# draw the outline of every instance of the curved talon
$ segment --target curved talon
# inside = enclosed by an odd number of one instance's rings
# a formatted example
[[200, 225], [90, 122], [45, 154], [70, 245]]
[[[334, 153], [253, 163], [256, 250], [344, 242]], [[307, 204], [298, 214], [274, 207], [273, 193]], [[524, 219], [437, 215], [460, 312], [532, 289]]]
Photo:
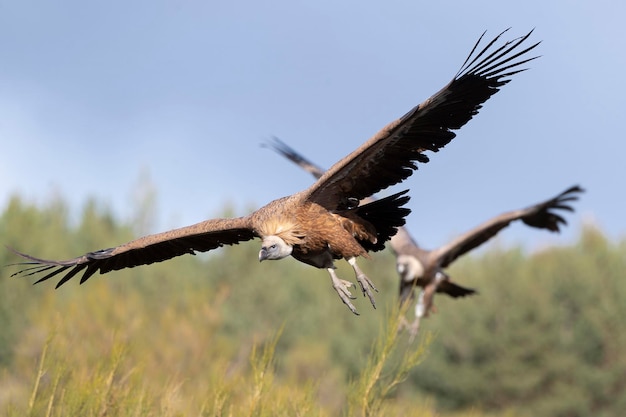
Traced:
[[[352, 295], [350, 291], [349, 292], [348, 287], [352, 286], [353, 284], [343, 280], [342, 281], [341, 279], [339, 284], [333, 282], [333, 287], [339, 294], [340, 292], [340, 296], [343, 295], [348, 298], [353, 300], [357, 298], [357, 297]], [[346, 285], [346, 283], [348, 284], [350, 285]]]
[[357, 299], [351, 293], [348, 288], [355, 285], [351, 282], [338, 278], [333, 268], [328, 268], [328, 271], [331, 277], [332, 285], [335, 290], [338, 294], [343, 303], [351, 310], [354, 315], [360, 315], [359, 314], [354, 306], [349, 299]]
[[377, 288], [373, 284], [366, 275], [362, 274], [356, 277], [357, 281], [360, 285], [363, 295], [368, 297], [373, 307], [376, 308], [374, 296], [371, 290], [372, 289], [377, 292], [378, 292]]
[[348, 297], [352, 298], [350, 299], [354, 299], [358, 298], [356, 296], [352, 296], [351, 292], [347, 289], [353, 286], [356, 286], [350, 281], [349, 281], [338, 278], [338, 279], [342, 285], [342, 287], [346, 292]]
[[371, 290], [372, 289], [377, 292], [379, 291], [374, 285], [370, 279], [363, 273], [356, 263], [356, 258], [349, 258], [347, 262], [351, 265], [355, 272], [357, 281], [360, 285], [363, 295], [368, 297], [373, 307], [376, 308], [374, 296]]

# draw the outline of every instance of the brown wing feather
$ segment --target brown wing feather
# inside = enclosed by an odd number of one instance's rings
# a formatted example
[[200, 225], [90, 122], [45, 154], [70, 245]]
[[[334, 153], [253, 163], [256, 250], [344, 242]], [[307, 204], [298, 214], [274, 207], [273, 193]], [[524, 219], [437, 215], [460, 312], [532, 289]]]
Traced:
[[507, 78], [524, 70], [519, 66], [535, 58], [522, 57], [539, 44], [536, 43], [517, 52], [531, 33], [495, 48], [495, 45], [502, 33], [478, 52], [479, 39], [459, 72], [444, 88], [397, 120], [389, 124], [356, 150], [338, 162], [304, 193], [303, 197], [332, 209], [344, 203], [346, 197], [361, 199], [408, 178], [417, 167], [416, 162], [428, 163], [428, 157], [423, 153], [428, 150], [436, 152], [455, 137], [453, 130], [459, 129], [477, 114], [483, 103], [511, 80]]
[[524, 209], [511, 211], [497, 216], [475, 228], [459, 236], [449, 243], [436, 250], [436, 256], [441, 258], [441, 266], [446, 267], [457, 258], [492, 238], [501, 230], [509, 225], [512, 221], [522, 220], [526, 225], [559, 233], [561, 224], [567, 224], [566, 220], [559, 214], [558, 210], [574, 211], [568, 203], [578, 200], [578, 194], [584, 191], [580, 186], [573, 186], [551, 199]]
[[157, 234], [146, 236], [116, 247], [88, 253], [79, 257], [63, 261], [45, 260], [15, 251], [19, 255], [30, 261], [18, 264], [29, 266], [11, 275], [29, 276], [46, 272], [47, 274], [34, 283], [38, 283], [59, 275], [65, 273], [57, 284], [57, 288], [77, 274], [84, 270], [80, 282], [81, 284], [98, 271], [102, 274], [111, 271], [159, 262], [185, 254], [195, 254], [195, 252], [205, 252], [226, 245], [230, 245], [253, 239], [256, 235], [250, 226], [250, 222], [248, 217], [229, 219], [214, 219], [205, 221], [189, 226]]

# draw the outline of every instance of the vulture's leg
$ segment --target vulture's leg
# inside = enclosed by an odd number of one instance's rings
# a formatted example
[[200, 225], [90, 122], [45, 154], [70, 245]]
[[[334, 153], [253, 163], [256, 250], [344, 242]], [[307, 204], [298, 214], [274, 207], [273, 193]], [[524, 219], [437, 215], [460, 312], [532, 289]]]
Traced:
[[425, 316], [426, 307], [424, 301], [425, 293], [425, 289], [421, 289], [423, 290], [420, 290], [415, 308], [415, 314], [416, 318], [420, 318]]
[[416, 317], [412, 324], [409, 327], [409, 332], [410, 336], [409, 341], [412, 342], [418, 333], [420, 325], [421, 318], [425, 316], [426, 308], [424, 301], [425, 289], [422, 289], [419, 294], [417, 302], [415, 308], [415, 315]]
[[337, 276], [333, 267], [330, 268], [327, 268], [331, 278], [333, 288], [337, 291], [338, 294], [341, 299], [355, 315], [359, 315], [354, 306], [349, 299], [356, 299], [352, 295], [348, 288], [354, 285], [352, 282], [341, 279]]
[[356, 275], [356, 278], [362, 289], [363, 295], [367, 295], [370, 301], [374, 308], [376, 308], [374, 296], [371, 290], [378, 291], [372, 282], [361, 270], [356, 263], [356, 257], [352, 257], [347, 260], [354, 270]]

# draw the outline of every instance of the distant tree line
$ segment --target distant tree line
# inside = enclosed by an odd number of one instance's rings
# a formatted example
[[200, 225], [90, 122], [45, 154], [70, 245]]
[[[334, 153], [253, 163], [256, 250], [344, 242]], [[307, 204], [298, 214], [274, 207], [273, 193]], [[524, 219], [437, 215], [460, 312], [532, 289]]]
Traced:
[[[0, 387], [9, 383], [25, 398], [32, 389], [38, 355], [44, 343], [42, 334], [55, 334], [58, 357], [73, 364], [72, 372], [63, 371], [56, 384], [70, 384], [84, 365], [85, 374], [99, 362], [97, 353], [113, 336], [127, 339], [129, 363], [146, 363], [146, 367], [133, 372], [145, 376], [134, 395], [167, 385], [167, 377], [182, 376], [180, 394], [191, 405], [205, 391], [210, 392], [209, 369], [224, 367], [224, 372], [246, 366], [253, 345], [270, 340], [283, 325], [284, 329], [273, 350], [277, 383], [314, 394], [316, 404], [331, 415], [338, 410], [347, 410], [342, 393], [365, 367], [371, 347], [384, 332], [381, 322], [397, 308], [398, 283], [392, 255], [384, 251], [362, 264], [379, 288], [379, 310], [373, 310], [362, 297], [356, 300], [362, 316], [354, 318], [341, 304], [324, 273], [296, 262], [258, 264], [256, 243], [247, 243], [206, 255], [186, 256], [161, 264], [98, 276], [81, 287], [72, 281], [55, 292], [53, 281], [32, 286], [33, 279], [8, 277], [16, 268], [3, 268], [0, 283]], [[626, 416], [626, 289], [626, 241], [609, 241], [599, 229], [589, 226], [582, 229], [577, 242], [528, 254], [518, 247], [504, 248], [492, 245], [482, 254], [464, 257], [450, 271], [461, 284], [480, 290], [478, 295], [457, 301], [440, 296], [435, 301], [437, 312], [422, 323], [421, 333], [434, 335], [422, 362], [408, 373], [408, 379], [390, 391], [391, 410], [411, 410], [411, 405], [432, 400], [440, 415], [478, 410], [490, 416], [506, 412], [523, 416]], [[86, 203], [78, 219], [71, 219], [67, 205], [59, 198], [39, 207], [14, 196], [3, 210], [0, 219], [1, 265], [20, 261], [4, 245], [43, 257], [63, 259], [128, 241], [137, 233], [137, 221], [121, 221], [95, 199]], [[135, 216], [153, 216], [151, 204], [143, 204]], [[94, 344], [83, 352], [75, 338]], [[42, 381], [51, 391], [55, 381], [42, 377]], [[8, 409], [4, 399], [0, 396], [0, 409]], [[346, 278], [351, 276], [352, 270], [339, 271]], [[32, 357], [25, 346], [34, 347]], [[406, 336], [397, 342], [407, 344]], [[149, 412], [159, 411], [150, 405]]]

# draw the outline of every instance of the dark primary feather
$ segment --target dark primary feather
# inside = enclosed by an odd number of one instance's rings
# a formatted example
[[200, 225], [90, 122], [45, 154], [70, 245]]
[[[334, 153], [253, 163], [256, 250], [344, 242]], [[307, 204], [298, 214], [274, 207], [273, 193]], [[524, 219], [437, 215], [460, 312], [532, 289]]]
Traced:
[[555, 232], [560, 232], [560, 224], [566, 225], [567, 221], [554, 210], [566, 210], [572, 212], [575, 210], [567, 203], [578, 200], [578, 193], [585, 191], [580, 186], [573, 186], [563, 192], [554, 198], [538, 205], [528, 208], [529, 213], [521, 219], [526, 225], [537, 228], [543, 228]]
[[537, 57], [524, 58], [526, 54], [537, 46], [539, 42], [526, 47], [522, 46], [532, 32], [496, 47], [503, 32], [481, 49], [478, 49], [482, 35], [458, 73], [444, 88], [394, 122], [390, 123], [359, 148], [330, 168], [307, 190], [309, 199], [329, 208], [335, 207], [346, 195], [360, 200], [409, 177], [417, 167], [416, 162], [429, 162], [425, 151], [437, 152], [457, 135], [452, 131], [460, 128], [476, 115], [484, 102], [510, 81], [509, 77], [526, 69], [519, 67]]

